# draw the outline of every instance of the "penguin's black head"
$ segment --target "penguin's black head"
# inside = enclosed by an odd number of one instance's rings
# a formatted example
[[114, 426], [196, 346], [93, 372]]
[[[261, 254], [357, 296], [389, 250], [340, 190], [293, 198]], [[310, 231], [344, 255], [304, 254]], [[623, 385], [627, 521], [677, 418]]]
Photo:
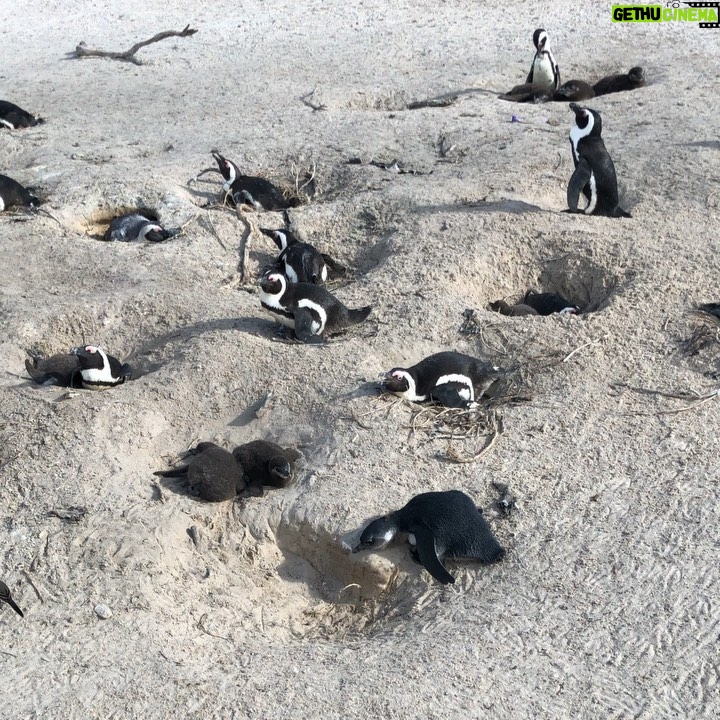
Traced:
[[540, 28], [534, 31], [533, 38], [533, 43], [539, 53], [545, 50], [548, 41], [548, 37], [547, 33], [544, 29]]
[[172, 237], [172, 233], [169, 231], [156, 224], [149, 225], [141, 231], [141, 235], [147, 240], [151, 242], [161, 242]]
[[378, 550], [383, 548], [389, 544], [394, 538], [398, 531], [397, 524], [388, 514], [371, 522], [363, 531], [358, 542], [352, 549], [353, 553], [365, 550]]
[[294, 470], [292, 464], [284, 457], [279, 455], [271, 458], [268, 464], [268, 470], [270, 475], [274, 480], [273, 485], [280, 487], [285, 487], [294, 481]]
[[213, 150], [212, 155], [218, 165], [220, 172], [225, 180], [232, 183], [239, 173], [237, 166], [231, 161], [227, 159], [218, 152]]
[[588, 108], [584, 108], [574, 103], [570, 103], [569, 108], [575, 113], [575, 123], [580, 132], [581, 137], [593, 136], [600, 137], [602, 130], [602, 122], [600, 114], [598, 112]]
[[70, 352], [79, 358], [82, 370], [101, 370], [105, 368], [107, 356], [101, 347], [89, 345], [87, 346], [73, 347]]
[[410, 388], [410, 379], [407, 371], [400, 368], [394, 368], [381, 376], [382, 384], [385, 389], [393, 393], [402, 393], [408, 391]]
[[107, 354], [103, 348], [97, 346], [87, 345], [88, 346], [75, 347], [71, 349], [71, 353], [77, 355], [80, 362], [81, 374], [84, 382], [92, 385], [105, 386], [121, 384], [130, 378], [133, 369], [127, 364], [123, 364], [115, 357]]
[[259, 284], [262, 290], [269, 295], [280, 295], [284, 292], [287, 282], [283, 274], [274, 270], [270, 270], [261, 277]]
[[291, 236], [284, 230], [260, 228], [260, 231], [265, 235], [271, 238], [281, 252], [291, 243]]
[[645, 78], [644, 71], [642, 67], [638, 66], [631, 68], [628, 74], [629, 79], [633, 82], [640, 83], [645, 83]]

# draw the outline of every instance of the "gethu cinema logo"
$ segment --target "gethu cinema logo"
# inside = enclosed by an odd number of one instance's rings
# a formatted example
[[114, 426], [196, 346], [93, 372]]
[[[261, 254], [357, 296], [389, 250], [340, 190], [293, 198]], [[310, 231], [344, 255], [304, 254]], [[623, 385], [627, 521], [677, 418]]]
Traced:
[[720, 6], [720, 2], [699, 2], [683, 3], [689, 7], [679, 8], [680, 2], [668, 2], [666, 7], [659, 5], [612, 5], [612, 22], [643, 22], [680, 21], [701, 23], [701, 27], [718, 27], [718, 10]]

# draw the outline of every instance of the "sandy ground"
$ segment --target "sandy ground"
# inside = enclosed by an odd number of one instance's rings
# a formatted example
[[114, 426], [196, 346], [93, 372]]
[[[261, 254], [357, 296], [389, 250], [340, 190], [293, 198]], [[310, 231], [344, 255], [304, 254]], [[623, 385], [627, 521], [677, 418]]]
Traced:
[[[720, 33], [682, 24], [611, 24], [609, 4], [524, 3], [508, 10], [471, 2], [176, 2], [171, 13], [137, 0], [103, 3], [26, 1], [0, 19], [3, 53], [0, 95], [47, 118], [45, 126], [0, 134], [1, 171], [40, 190], [50, 215], [0, 217], [2, 256], [0, 499], [2, 506], [1, 574], [26, 617], [0, 607], [0, 716], [11, 718], [470, 718], [708, 718], [720, 715], [718, 400], [694, 401], [718, 389], [720, 354], [715, 344], [688, 358], [682, 344], [697, 324], [690, 312], [698, 302], [718, 301], [720, 172], [717, 90]], [[374, 305], [372, 322], [322, 349], [278, 342], [254, 292], [244, 289], [237, 272], [243, 227], [231, 211], [202, 207], [219, 196], [219, 175], [194, 180], [216, 147], [247, 170], [289, 179], [294, 167], [316, 167], [317, 197], [291, 214], [298, 231], [353, 271], [336, 294], [350, 306]], [[526, 77], [534, 28], [547, 28], [564, 77], [590, 80], [642, 64], [651, 82], [645, 89], [596, 99], [630, 221], [562, 215], [572, 164], [567, 136], [573, 116], [563, 104], [515, 107], [484, 91], [469, 92], [450, 107], [406, 110], [407, 102], [461, 90], [505, 91]], [[412, 409], [377, 399], [372, 384], [380, 372], [451, 347], [518, 369], [533, 399], [497, 409], [505, 431], [476, 463], [451, 463], [449, 442], [410, 424]], [[345, 555], [339, 542], [371, 516], [399, 507], [420, 491], [461, 488], [481, 504], [508, 556], [496, 567], [449, 563], [459, 582], [443, 589], [411, 561], [404, 546], [375, 555]], [[295, 487], [237, 503], [202, 504], [169, 485], [157, 490], [152, 473], [200, 438], [233, 446], [259, 437], [299, 446], [307, 458]], [[137, 368], [133, 382], [105, 393], [39, 388], [24, 378], [26, 348], [61, 351], [84, 340], [102, 345]], [[107, 244], [90, 236], [120, 208], [151, 207], [168, 226], [186, 226], [181, 236], [161, 246]], [[592, 311], [580, 317], [504, 318], [486, 311], [486, 302], [532, 287], [562, 291]], [[80, 41], [114, 51], [188, 22], [200, 31], [192, 38], [162, 41], [139, 52], [144, 65], [64, 58]], [[519, 503], [509, 520], [494, 513], [492, 480], [509, 483]], [[249, 239], [251, 275], [273, 256], [269, 240], [254, 232]], [[398, 159], [413, 175], [345, 162]], [[62, 520], [47, 511], [77, 506], [88, 511], [78, 523]], [[475, 454], [489, 438], [452, 442], [455, 453]], [[464, 309], [475, 309], [477, 334], [460, 334]], [[277, 213], [252, 217], [254, 226], [279, 227]], [[113, 617], [100, 621], [93, 608], [103, 602]], [[298, 99], [314, 89], [315, 112]], [[271, 390], [264, 412], [254, 411]]]

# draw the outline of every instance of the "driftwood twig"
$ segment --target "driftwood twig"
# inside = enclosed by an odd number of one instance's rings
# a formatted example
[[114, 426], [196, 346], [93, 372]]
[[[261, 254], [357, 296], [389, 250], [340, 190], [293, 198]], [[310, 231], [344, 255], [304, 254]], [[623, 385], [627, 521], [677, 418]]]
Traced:
[[136, 57], [136, 53], [142, 48], [149, 45], [170, 37], [186, 37], [194, 35], [199, 30], [190, 28], [188, 24], [182, 31], [164, 31], [159, 33], [147, 40], [136, 43], [128, 50], [124, 52], [113, 52], [100, 50], [88, 47], [84, 42], [79, 43], [74, 50], [69, 56], [80, 59], [86, 57], [104, 57], [125, 62], [130, 62], [137, 65], [143, 65], [142, 61]]

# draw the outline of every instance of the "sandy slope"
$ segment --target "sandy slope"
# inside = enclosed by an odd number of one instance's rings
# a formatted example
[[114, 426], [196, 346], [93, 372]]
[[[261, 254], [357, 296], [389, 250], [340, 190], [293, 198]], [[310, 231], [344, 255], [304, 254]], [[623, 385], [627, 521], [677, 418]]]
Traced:
[[[170, 14], [135, 0], [102, 5], [34, 0], [0, 19], [4, 53], [0, 94], [48, 118], [46, 126], [0, 135], [1, 170], [49, 195], [46, 215], [0, 217], [2, 256], [0, 479], [2, 572], [26, 618], [0, 608], [2, 716], [17, 718], [318, 717], [713, 718], [720, 712], [718, 684], [718, 420], [717, 399], [683, 411], [692, 401], [636, 392], [633, 388], [705, 394], [717, 389], [718, 347], [688, 359], [681, 346], [695, 324], [688, 311], [699, 302], [718, 299], [718, 221], [720, 213], [720, 136], [717, 126], [718, 32], [677, 25], [612, 25], [609, 6], [593, 3], [526, 4], [504, 11], [474, 3], [177, 2]], [[218, 175], [190, 182], [210, 161], [216, 147], [249, 169], [287, 178], [292, 163], [317, 166], [318, 199], [292, 214], [301, 233], [353, 269], [353, 279], [336, 292], [349, 306], [375, 305], [374, 322], [327, 348], [278, 343], [255, 295], [242, 289], [237, 273], [241, 226], [232, 213], [200, 208], [219, 191]], [[467, 93], [452, 107], [407, 111], [406, 102], [466, 88], [504, 91], [525, 77], [534, 27], [547, 27], [565, 77], [594, 78], [641, 63], [653, 81], [645, 90], [597, 99], [630, 221], [560, 215], [572, 166], [567, 138], [572, 115], [561, 105], [516, 108], [485, 92]], [[377, 400], [369, 388], [379, 372], [450, 346], [522, 368], [534, 399], [500, 409], [505, 432], [479, 462], [459, 465], [447, 461], [447, 442], [408, 429], [410, 410]], [[491, 569], [453, 564], [459, 583], [448, 589], [432, 584], [401, 547], [377, 556], [345, 556], [339, 540], [371, 516], [399, 506], [419, 491], [459, 487], [490, 507], [493, 479], [509, 483], [520, 499], [510, 520], [487, 514], [508, 556]], [[151, 473], [199, 438], [235, 445], [261, 436], [300, 446], [307, 458], [296, 487], [238, 504], [204, 505], [166, 486], [160, 498]], [[22, 375], [26, 347], [60, 351], [85, 337], [132, 361], [138, 379], [109, 393], [73, 395], [29, 385]], [[169, 226], [189, 223], [181, 237], [160, 247], [103, 244], [85, 234], [121, 206], [152, 207]], [[484, 310], [488, 301], [531, 287], [558, 288], [596, 311], [577, 318], [505, 319]], [[165, 41], [140, 52], [146, 66], [63, 58], [79, 41], [113, 50], [187, 22], [201, 30], [194, 38]], [[422, 174], [401, 174], [344, 163], [351, 157], [399, 161]], [[273, 254], [268, 239], [252, 234], [249, 269], [256, 272]], [[87, 507], [78, 524], [47, 515], [48, 509]], [[476, 308], [480, 334], [459, 334], [465, 308]], [[314, 112], [297, 99], [312, 90], [325, 110]], [[112, 607], [113, 618], [101, 622], [92, 610], [101, 601]], [[441, 163], [438, 148], [443, 135], [454, 161]], [[271, 389], [269, 411], [255, 415], [256, 403]], [[265, 214], [252, 222], [277, 227], [282, 219]], [[186, 531], [193, 525], [201, 535], [197, 549]]]

